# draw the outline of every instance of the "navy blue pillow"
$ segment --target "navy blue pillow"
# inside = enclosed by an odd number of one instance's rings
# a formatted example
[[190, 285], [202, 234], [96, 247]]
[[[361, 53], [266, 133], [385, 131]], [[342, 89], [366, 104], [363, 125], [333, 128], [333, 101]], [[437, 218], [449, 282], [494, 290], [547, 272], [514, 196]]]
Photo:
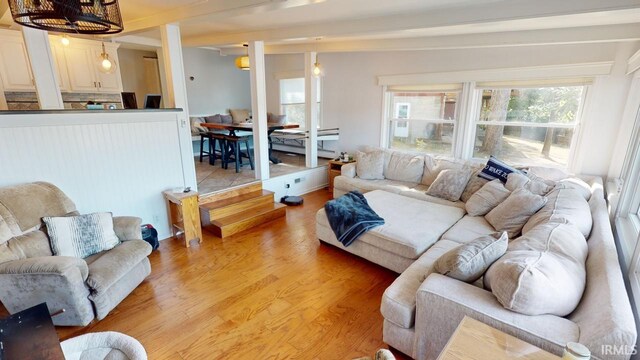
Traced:
[[506, 183], [508, 174], [513, 173], [511, 172], [521, 173], [520, 171], [512, 167], [498, 159], [493, 156], [491, 156], [484, 168], [478, 176], [482, 178], [490, 181], [496, 179], [498, 179], [504, 183]]

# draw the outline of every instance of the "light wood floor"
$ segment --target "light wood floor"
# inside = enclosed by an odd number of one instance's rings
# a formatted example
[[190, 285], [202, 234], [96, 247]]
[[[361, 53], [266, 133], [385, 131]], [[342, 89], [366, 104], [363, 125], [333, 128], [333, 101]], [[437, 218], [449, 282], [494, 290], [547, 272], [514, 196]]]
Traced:
[[150, 359], [347, 359], [373, 355], [378, 348], [387, 347], [382, 340], [382, 317], [379, 311], [381, 296], [397, 275], [390, 271], [328, 245], [320, 245], [315, 236], [315, 213], [330, 198], [327, 190], [321, 190], [305, 196], [305, 204], [300, 207], [289, 207], [287, 217], [223, 240], [207, 234], [201, 246], [194, 242], [188, 250], [176, 238], [162, 241], [160, 249], [151, 255], [152, 275], [104, 319], [83, 328], [58, 328], [59, 336], [64, 339], [84, 333], [111, 330], [125, 333], [139, 339], [147, 350]]

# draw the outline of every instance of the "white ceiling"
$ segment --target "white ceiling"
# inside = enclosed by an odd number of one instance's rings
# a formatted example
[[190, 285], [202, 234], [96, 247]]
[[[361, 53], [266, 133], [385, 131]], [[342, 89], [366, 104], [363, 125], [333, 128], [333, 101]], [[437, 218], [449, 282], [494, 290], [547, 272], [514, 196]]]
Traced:
[[[602, 31], [607, 32], [607, 26], [619, 26], [610, 35], [611, 41], [635, 40], [640, 34], [621, 34], [620, 24], [640, 24], [640, 0], [374, 0], [119, 0], [126, 32], [118, 36], [133, 41], [146, 38], [153, 42], [159, 39], [158, 25], [179, 22], [184, 45], [225, 49], [241, 48], [242, 43], [253, 40], [264, 40], [267, 45], [274, 47], [317, 46], [319, 38], [323, 44], [334, 43], [341, 49], [348, 49], [351, 43], [356, 49], [359, 43], [387, 42], [405, 39], [432, 41], [437, 38], [468, 35], [495, 34], [496, 42], [500, 41], [498, 34], [578, 28], [583, 29], [580, 36], [568, 34], [567, 39], [589, 40], [584, 28], [599, 26], [597, 41], [603, 41]], [[0, 13], [0, 25], [11, 25], [10, 15]]]

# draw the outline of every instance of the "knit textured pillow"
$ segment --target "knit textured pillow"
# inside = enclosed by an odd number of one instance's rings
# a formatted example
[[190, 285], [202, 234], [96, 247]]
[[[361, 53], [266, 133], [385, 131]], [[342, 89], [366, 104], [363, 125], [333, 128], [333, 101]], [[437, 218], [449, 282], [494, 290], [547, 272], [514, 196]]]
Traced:
[[79, 258], [84, 258], [102, 251], [109, 250], [117, 246], [120, 242], [114, 230], [112, 213], [106, 212], [67, 217], [45, 217], [42, 219], [46, 226], [50, 241], [53, 254], [57, 256], [67, 256]]

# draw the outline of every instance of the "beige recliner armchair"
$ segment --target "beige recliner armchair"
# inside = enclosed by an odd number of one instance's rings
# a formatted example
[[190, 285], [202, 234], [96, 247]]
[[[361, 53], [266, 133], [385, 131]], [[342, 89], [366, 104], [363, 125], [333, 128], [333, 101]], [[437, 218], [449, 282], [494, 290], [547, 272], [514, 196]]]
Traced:
[[102, 319], [143, 281], [150, 273], [150, 263], [147, 257], [151, 252], [151, 246], [141, 239], [141, 219], [134, 217], [114, 217], [114, 229], [121, 243], [114, 248], [82, 259], [62, 256], [53, 256], [45, 228], [41, 221], [42, 217], [53, 216], [78, 215], [75, 205], [60, 189], [49, 183], [37, 182], [0, 188], [0, 300], [10, 313], [14, 313], [46, 301], [51, 312], [66, 311], [53, 318], [54, 324], [66, 326], [85, 326], [95, 318]]

